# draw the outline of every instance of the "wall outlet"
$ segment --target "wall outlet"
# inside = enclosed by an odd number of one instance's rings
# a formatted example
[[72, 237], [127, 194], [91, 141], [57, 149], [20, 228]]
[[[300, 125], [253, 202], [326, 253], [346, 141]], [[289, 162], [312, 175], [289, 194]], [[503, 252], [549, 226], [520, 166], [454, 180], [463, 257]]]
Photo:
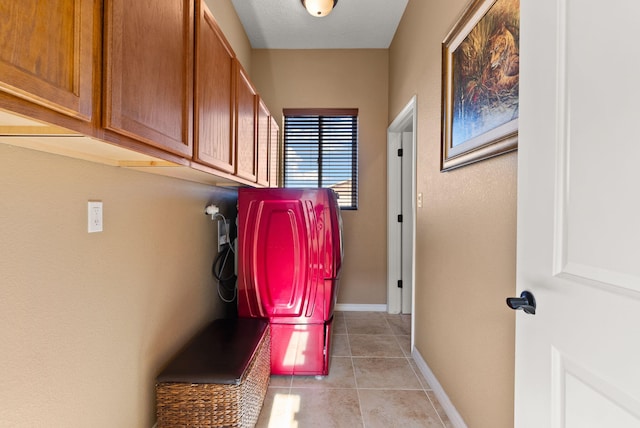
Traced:
[[88, 233], [103, 232], [103, 205], [102, 201], [88, 201]]

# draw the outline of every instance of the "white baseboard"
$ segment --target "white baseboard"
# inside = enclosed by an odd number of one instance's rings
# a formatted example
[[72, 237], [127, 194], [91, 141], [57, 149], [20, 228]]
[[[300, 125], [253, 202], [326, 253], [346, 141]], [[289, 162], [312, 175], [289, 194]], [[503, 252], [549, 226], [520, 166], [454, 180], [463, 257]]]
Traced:
[[361, 311], [382, 312], [387, 312], [387, 304], [335, 304], [335, 311]]
[[419, 352], [414, 348], [412, 351], [412, 356], [416, 364], [431, 387], [435, 395], [448, 417], [452, 424], [456, 428], [467, 428], [467, 426], [462, 418], [433, 373]]

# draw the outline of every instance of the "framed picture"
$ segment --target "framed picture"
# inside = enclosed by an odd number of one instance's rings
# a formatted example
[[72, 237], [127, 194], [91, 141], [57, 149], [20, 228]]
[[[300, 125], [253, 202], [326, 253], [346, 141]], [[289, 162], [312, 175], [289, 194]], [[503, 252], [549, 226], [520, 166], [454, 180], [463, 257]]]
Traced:
[[519, 0], [473, 0], [443, 42], [442, 53], [442, 144], [441, 171], [446, 171], [517, 149], [518, 130], [519, 70]]

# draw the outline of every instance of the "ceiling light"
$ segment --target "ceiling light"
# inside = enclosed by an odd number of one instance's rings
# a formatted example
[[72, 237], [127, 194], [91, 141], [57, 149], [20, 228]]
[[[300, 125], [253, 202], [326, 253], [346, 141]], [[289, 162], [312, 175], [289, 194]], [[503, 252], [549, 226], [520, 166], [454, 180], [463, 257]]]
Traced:
[[309, 14], [315, 17], [323, 17], [329, 14], [336, 5], [338, 0], [301, 0], [304, 7], [305, 7]]

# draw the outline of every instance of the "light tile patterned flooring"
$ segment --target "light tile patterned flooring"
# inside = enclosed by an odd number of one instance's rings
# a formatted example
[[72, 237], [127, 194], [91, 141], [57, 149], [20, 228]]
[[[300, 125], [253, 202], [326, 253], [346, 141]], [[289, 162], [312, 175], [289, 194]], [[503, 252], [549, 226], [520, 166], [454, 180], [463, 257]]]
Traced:
[[448, 428], [452, 426], [426, 381], [415, 364], [410, 353], [410, 315], [394, 315], [378, 312], [336, 312], [334, 316], [332, 356], [329, 375], [321, 379], [310, 376], [272, 376], [266, 398], [256, 428], [300, 428], [317, 427], [356, 428], [427, 427]]

